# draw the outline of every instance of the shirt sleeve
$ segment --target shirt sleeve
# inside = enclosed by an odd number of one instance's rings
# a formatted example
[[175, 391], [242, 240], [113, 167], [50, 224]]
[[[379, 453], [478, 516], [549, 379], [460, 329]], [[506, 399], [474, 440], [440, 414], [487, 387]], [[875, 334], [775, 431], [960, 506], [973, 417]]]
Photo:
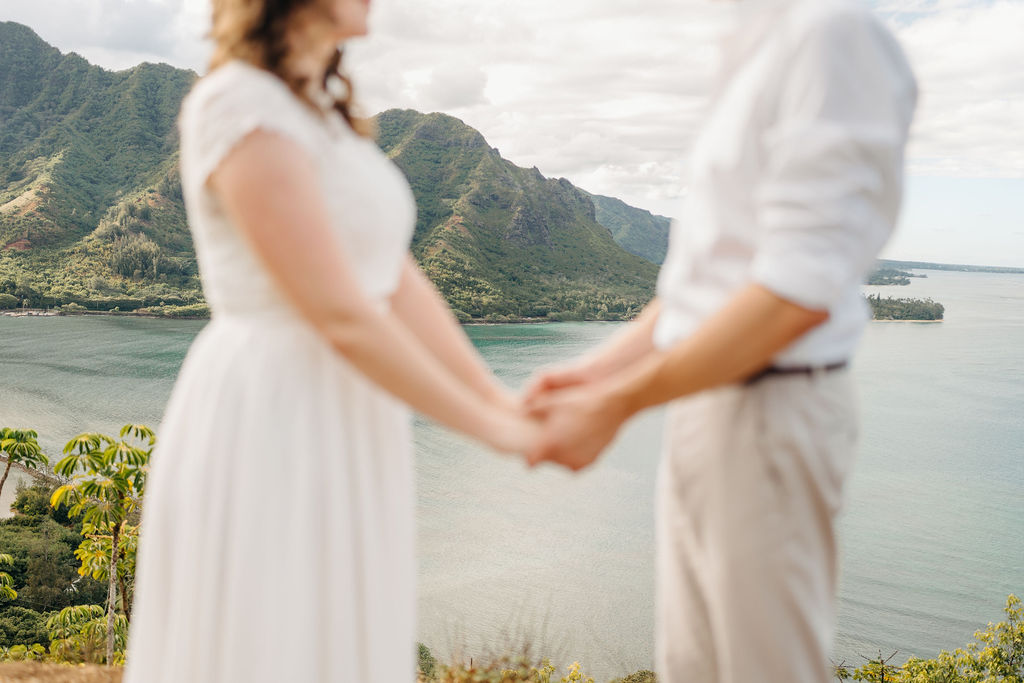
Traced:
[[849, 287], [858, 285], [893, 230], [901, 199], [904, 149], [916, 99], [915, 81], [893, 36], [865, 9], [849, 8], [818, 16], [809, 21], [784, 68], [774, 122], [764, 134], [765, 173], [754, 189], [759, 236], [752, 268], [752, 279], [786, 299], [812, 309], [826, 310], [838, 301]]
[[303, 118], [302, 103], [273, 74], [257, 72], [254, 68], [228, 64], [198, 82], [184, 104], [180, 121], [183, 165], [188, 167], [197, 185], [202, 186], [243, 139], [258, 129], [285, 137], [311, 155], [315, 155], [316, 143], [310, 139], [310, 126]]

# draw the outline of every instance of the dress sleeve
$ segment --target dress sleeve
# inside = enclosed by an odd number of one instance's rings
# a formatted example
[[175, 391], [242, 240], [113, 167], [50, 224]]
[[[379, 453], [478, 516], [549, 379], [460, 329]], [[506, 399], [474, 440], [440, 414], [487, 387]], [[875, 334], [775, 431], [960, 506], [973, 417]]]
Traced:
[[786, 299], [813, 309], [826, 310], [838, 301], [850, 286], [857, 286], [892, 232], [901, 200], [904, 150], [916, 99], [915, 81], [895, 40], [867, 10], [849, 9], [817, 17], [805, 30], [782, 77], [775, 121], [763, 137], [766, 171], [754, 190], [759, 239], [752, 267], [752, 279]]
[[285, 84], [269, 73], [263, 73], [251, 67], [230, 64], [222, 67], [198, 82], [183, 105], [180, 123], [183, 173], [187, 172], [195, 187], [201, 187], [229, 154], [245, 137], [258, 129], [286, 137], [313, 156], [316, 151], [316, 143], [311, 136], [312, 128], [303, 104], [292, 94]]

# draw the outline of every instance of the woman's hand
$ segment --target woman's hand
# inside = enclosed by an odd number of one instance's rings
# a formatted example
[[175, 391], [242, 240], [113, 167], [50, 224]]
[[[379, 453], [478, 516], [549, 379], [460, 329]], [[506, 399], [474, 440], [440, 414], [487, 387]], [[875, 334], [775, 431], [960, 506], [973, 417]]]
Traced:
[[527, 415], [520, 409], [518, 400], [513, 399], [514, 403], [512, 408], [496, 407], [491, 415], [489, 428], [484, 439], [486, 444], [495, 450], [501, 453], [524, 455], [536, 448], [541, 435], [541, 425], [540, 421]]
[[586, 389], [569, 389], [544, 393], [533, 400], [528, 413], [533, 417], [541, 420], [542, 431], [533, 449], [527, 452], [527, 461], [532, 466], [548, 460], [576, 471], [588, 466], [608, 447], [629, 415], [611, 396], [606, 395], [596, 387]]

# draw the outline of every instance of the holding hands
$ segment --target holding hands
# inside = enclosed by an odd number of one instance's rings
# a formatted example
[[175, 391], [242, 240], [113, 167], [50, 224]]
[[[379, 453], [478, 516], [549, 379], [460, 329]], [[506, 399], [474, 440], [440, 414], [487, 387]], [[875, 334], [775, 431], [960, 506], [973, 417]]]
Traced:
[[523, 453], [531, 466], [549, 461], [577, 471], [590, 465], [612, 441], [621, 427], [634, 412], [622, 397], [623, 377], [622, 371], [647, 356], [654, 349], [651, 340], [653, 326], [660, 309], [659, 301], [653, 300], [635, 321], [627, 326], [602, 346], [573, 362], [539, 371], [528, 383], [520, 400], [519, 411], [521, 417], [532, 422], [531, 439], [519, 453]]
[[489, 392], [490, 402], [503, 416], [503, 426], [489, 434], [485, 440], [498, 451], [523, 454], [531, 467], [546, 461], [577, 471], [590, 465], [612, 441], [623, 424], [644, 405], [631, 399], [630, 369], [643, 369], [642, 360], [650, 360], [653, 354], [652, 331], [661, 305], [655, 298], [635, 321], [626, 326], [604, 344], [576, 361], [540, 371], [528, 383], [521, 397], [514, 397], [503, 388], [497, 392]]
[[525, 414], [539, 423], [539, 436], [524, 454], [531, 467], [547, 460], [575, 471], [582, 469], [591, 464], [610, 443], [627, 417], [625, 411], [617, 410], [612, 402], [607, 400], [602, 392], [596, 390], [597, 373], [583, 362], [539, 372], [529, 383], [522, 398], [522, 409]]
[[523, 455], [530, 466], [534, 466], [546, 461], [577, 471], [590, 465], [611, 442], [625, 418], [615, 413], [594, 388], [595, 379], [581, 363], [545, 370], [535, 374], [520, 398], [503, 389], [491, 397], [492, 425], [485, 439], [489, 446], [500, 452]]

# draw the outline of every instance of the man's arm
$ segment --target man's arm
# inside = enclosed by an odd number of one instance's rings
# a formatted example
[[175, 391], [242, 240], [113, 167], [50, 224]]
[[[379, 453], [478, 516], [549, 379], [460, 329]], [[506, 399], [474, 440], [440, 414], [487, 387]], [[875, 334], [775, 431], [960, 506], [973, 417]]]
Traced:
[[777, 354], [798, 338], [829, 318], [826, 311], [808, 309], [780, 297], [761, 285], [751, 284], [738, 293], [690, 337], [665, 351], [654, 350], [604, 379], [578, 389], [539, 395], [530, 402], [531, 413], [547, 420], [546, 436], [528, 456], [531, 465], [551, 459], [575, 470], [591, 463], [608, 444], [625, 421], [643, 409], [703, 390], [739, 381], [766, 367]]
[[637, 318], [601, 346], [573, 361], [538, 372], [529, 383], [523, 397], [528, 403], [543, 393], [585, 384], [606, 378], [654, 350], [652, 338], [661, 306], [656, 297], [648, 304]]

